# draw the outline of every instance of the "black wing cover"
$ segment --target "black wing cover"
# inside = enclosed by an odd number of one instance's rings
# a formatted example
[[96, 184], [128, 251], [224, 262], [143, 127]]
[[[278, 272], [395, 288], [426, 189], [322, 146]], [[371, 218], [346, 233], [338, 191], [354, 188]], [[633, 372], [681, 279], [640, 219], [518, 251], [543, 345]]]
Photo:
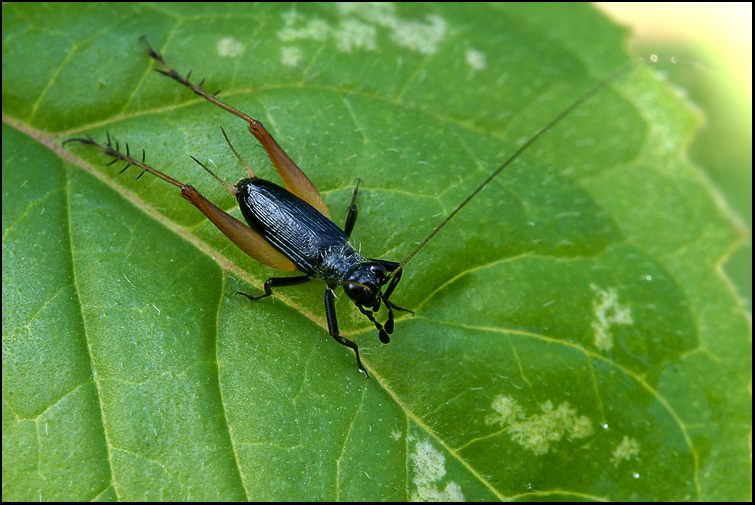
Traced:
[[249, 225], [274, 247], [286, 256], [304, 273], [314, 274], [324, 254], [330, 249], [348, 243], [348, 237], [338, 226], [306, 202], [280, 186], [265, 180], [256, 178], [242, 180], [237, 186], [239, 191], [237, 198], [242, 214]]

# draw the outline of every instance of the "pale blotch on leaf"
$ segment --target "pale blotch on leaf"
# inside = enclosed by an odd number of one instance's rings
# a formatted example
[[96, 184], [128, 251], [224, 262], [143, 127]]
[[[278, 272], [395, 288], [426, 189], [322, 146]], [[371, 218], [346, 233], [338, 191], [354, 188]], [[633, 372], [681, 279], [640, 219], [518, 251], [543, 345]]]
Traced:
[[294, 10], [285, 11], [281, 16], [286, 26], [292, 26], [297, 23], [303, 20], [304, 16], [298, 12]]
[[412, 480], [416, 488], [410, 497], [412, 501], [464, 501], [464, 496], [459, 485], [454, 482], [449, 482], [441, 489], [442, 479], [446, 475], [445, 462], [445, 457], [433, 446], [429, 440], [424, 440], [416, 443], [409, 457], [413, 464], [413, 475]]
[[[336, 5], [341, 18], [337, 27], [319, 19], [307, 20], [304, 15], [293, 11], [282, 14], [283, 25], [277, 32], [278, 38], [286, 42], [292, 42], [298, 40], [310, 40], [322, 42], [330, 38], [335, 42], [337, 51], [349, 53], [359, 50], [373, 51], [377, 49], [377, 26], [390, 31], [390, 39], [400, 46], [427, 55], [435, 53], [448, 34], [448, 22], [439, 15], [427, 15], [423, 21], [411, 19], [401, 19], [396, 14], [394, 4], [388, 3], [377, 4], [373, 3], [340, 3]], [[477, 71], [485, 66], [484, 56], [476, 50], [473, 55], [467, 57], [468, 64]]]
[[491, 407], [496, 413], [489, 416], [486, 419], [487, 424], [496, 424], [507, 425], [515, 422], [524, 417], [524, 409], [512, 398], [507, 396], [499, 395], [494, 400]]
[[588, 417], [583, 415], [576, 419], [573, 427], [572, 427], [570, 435], [572, 438], [579, 439], [585, 438], [593, 434], [594, 429], [590, 420]]
[[299, 40], [308, 40], [322, 42], [330, 38], [335, 42], [338, 51], [350, 53], [358, 49], [373, 50], [377, 49], [376, 40], [377, 33], [373, 24], [367, 23], [354, 18], [346, 18], [341, 20], [336, 29], [325, 21], [318, 19], [306, 20], [303, 15], [290, 12], [283, 14], [284, 26], [276, 32], [279, 39], [286, 42], [291, 42]]
[[287, 42], [299, 40], [311, 40], [320, 42], [326, 40], [332, 30], [330, 26], [327, 22], [317, 19], [311, 20], [305, 25], [298, 28], [294, 26], [298, 21], [303, 20], [303, 16], [293, 16], [289, 14], [284, 16], [284, 22], [286, 26], [277, 31], [277, 35], [280, 40]]
[[335, 5], [341, 16], [347, 16], [354, 15], [380, 26], [390, 26], [396, 23], [397, 19], [395, 11], [395, 4], [387, 2], [340, 2]]
[[291, 67], [295, 67], [301, 62], [302, 58], [302, 51], [297, 47], [293, 47], [290, 46], [286, 47], [281, 47], [281, 63], [286, 66]]
[[415, 21], [402, 21], [398, 23], [392, 29], [391, 39], [399, 45], [426, 55], [434, 54], [437, 50], [439, 44], [445, 40], [448, 30], [448, 24], [444, 19], [437, 15], [427, 15], [427, 23]]
[[611, 462], [615, 468], [623, 461], [628, 461], [632, 459], [637, 459], [640, 449], [639, 444], [636, 440], [625, 435], [624, 437], [612, 454]]
[[469, 48], [466, 52], [466, 62], [472, 69], [477, 71], [482, 70], [486, 67], [486, 59], [485, 55], [481, 52], [477, 50]]
[[606, 291], [591, 283], [591, 288], [597, 295], [593, 302], [594, 321], [592, 322], [592, 326], [594, 333], [594, 345], [599, 351], [606, 352], [610, 351], [614, 344], [614, 340], [613, 335], [610, 330], [612, 326], [619, 325], [628, 325], [633, 324], [630, 307], [619, 304], [618, 295], [615, 289], [610, 288]]
[[241, 54], [243, 47], [241, 43], [237, 40], [232, 37], [226, 37], [217, 42], [217, 49], [218, 55], [222, 57], [231, 58], [236, 57]]
[[566, 401], [554, 408], [553, 403], [549, 400], [539, 405], [541, 412], [528, 416], [523, 408], [513, 398], [503, 395], [499, 395], [493, 400], [491, 407], [496, 413], [490, 416], [486, 420], [488, 424], [497, 424], [505, 428], [512, 440], [537, 455], [543, 455], [549, 452], [553, 444], [560, 441], [566, 437], [570, 439], [581, 439], [592, 435], [594, 429], [590, 420], [586, 415], [578, 416], [576, 409], [572, 408]]
[[373, 26], [354, 19], [346, 19], [342, 20], [338, 28], [333, 34], [336, 41], [337, 49], [342, 52], [350, 53], [357, 49], [363, 49], [371, 51], [377, 49], [376, 40], [377, 32]]

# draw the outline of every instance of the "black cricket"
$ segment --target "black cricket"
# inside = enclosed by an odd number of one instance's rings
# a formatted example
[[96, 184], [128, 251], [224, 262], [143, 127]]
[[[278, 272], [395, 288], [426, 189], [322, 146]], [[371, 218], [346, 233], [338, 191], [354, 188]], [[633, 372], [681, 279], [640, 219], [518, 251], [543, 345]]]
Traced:
[[[132, 157], [127, 143], [125, 155], [117, 142], [114, 147], [108, 133], [106, 145], [99, 144], [91, 137], [67, 139], [64, 144], [73, 141], [93, 146], [114, 158], [108, 166], [120, 160], [127, 163], [121, 173], [133, 165], [143, 169], [137, 178], [148, 172], [180, 188], [183, 197], [194, 205], [237, 246], [256, 260], [278, 270], [303, 272], [299, 277], [271, 277], [264, 283], [264, 294], [256, 296], [238, 292], [252, 301], [272, 295], [272, 289], [304, 283], [314, 279], [321, 279], [326, 285], [324, 301], [330, 335], [339, 343], [354, 350], [359, 370], [369, 378], [369, 374], [362, 364], [356, 343], [340, 335], [335, 311], [335, 290], [340, 286], [360, 311], [375, 325], [382, 343], [387, 344], [394, 329], [394, 310], [414, 313], [389, 301], [400, 280], [403, 267], [424, 245], [494, 178], [541, 136], [604, 87], [636, 66], [636, 62], [625, 67], [603, 81], [571, 105], [526, 142], [473, 192], [401, 263], [362, 257], [348, 241], [358, 215], [356, 201], [360, 180], [354, 189], [343, 231], [330, 219], [328, 210], [316, 188], [277, 143], [261, 123], [218, 99], [217, 93], [209, 94], [202, 89], [204, 79], [196, 86], [189, 81], [191, 70], [184, 78], [168, 65], [142, 36], [148, 55], [164, 68], [155, 70], [187, 87], [196, 94], [247, 122], [250, 131], [264, 148], [284, 182], [285, 188], [256, 176], [236, 151], [223, 130], [226, 141], [249, 175], [234, 186], [225, 183], [196, 158], [191, 158], [219, 181], [236, 198], [247, 226], [209, 202], [192, 186], [180, 182], [145, 164], [144, 150], [140, 161]], [[374, 316], [383, 303], [388, 308], [388, 320], [382, 325]]]

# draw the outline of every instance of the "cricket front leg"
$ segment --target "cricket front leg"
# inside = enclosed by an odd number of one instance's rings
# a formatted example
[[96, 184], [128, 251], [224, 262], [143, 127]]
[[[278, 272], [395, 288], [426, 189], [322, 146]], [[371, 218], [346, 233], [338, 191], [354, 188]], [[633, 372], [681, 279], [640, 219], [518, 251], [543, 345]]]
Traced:
[[326, 316], [330, 334], [337, 342], [354, 350], [358, 367], [361, 372], [365, 373], [366, 376], [369, 380], [369, 374], [362, 364], [360, 358], [357, 344], [340, 335], [336, 318], [335, 299], [334, 292], [328, 288], [325, 293], [325, 302]]

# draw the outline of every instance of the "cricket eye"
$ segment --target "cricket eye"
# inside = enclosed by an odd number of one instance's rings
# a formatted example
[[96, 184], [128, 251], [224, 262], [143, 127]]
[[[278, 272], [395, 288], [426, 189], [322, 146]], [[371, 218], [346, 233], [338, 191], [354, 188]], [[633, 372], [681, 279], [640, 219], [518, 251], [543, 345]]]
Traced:
[[343, 286], [344, 290], [348, 297], [355, 301], [359, 301], [369, 297], [370, 291], [368, 287], [362, 284], [356, 283], [345, 283]]
[[379, 263], [375, 263], [370, 265], [370, 271], [372, 272], [376, 279], [381, 280], [385, 277], [386, 271], [385, 267]]

